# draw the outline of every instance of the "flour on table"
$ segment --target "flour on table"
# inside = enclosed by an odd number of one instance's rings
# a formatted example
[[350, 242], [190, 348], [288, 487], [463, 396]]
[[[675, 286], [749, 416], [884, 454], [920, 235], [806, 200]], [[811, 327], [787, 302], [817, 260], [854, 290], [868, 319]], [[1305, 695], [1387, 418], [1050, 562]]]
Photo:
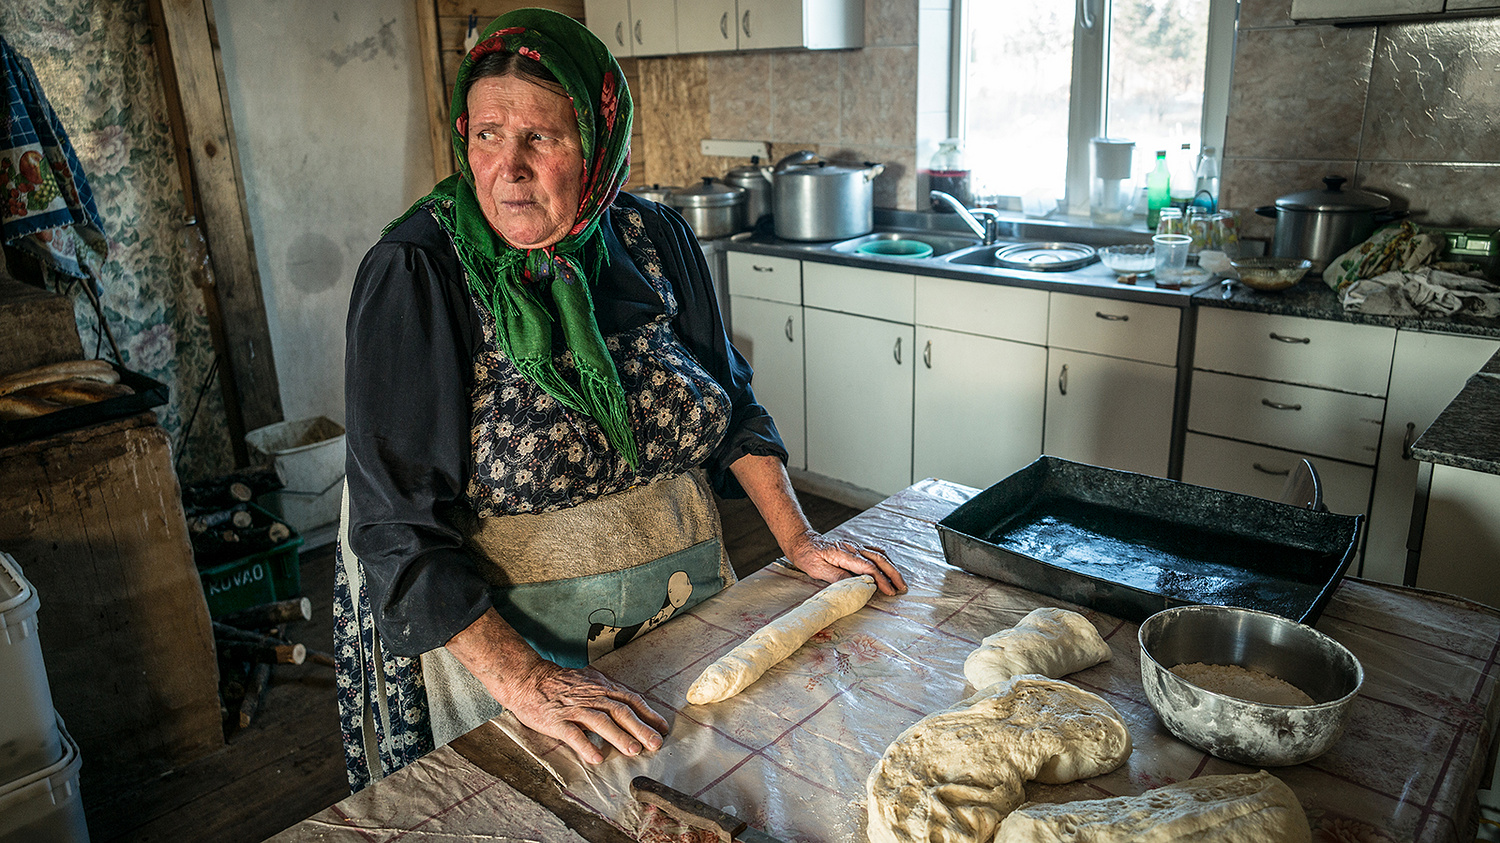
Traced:
[[1078, 613], [1054, 607], [1043, 607], [1032, 611], [1013, 627], [990, 635], [967, 658], [964, 665], [965, 677], [973, 688], [981, 689], [1014, 676], [1025, 674], [1039, 674], [1056, 679], [1110, 659], [1110, 649], [1091, 622]]
[[1311, 840], [1308, 820], [1294, 793], [1279, 779], [1264, 771], [1251, 774], [1207, 776], [1169, 785], [1135, 796], [1057, 804], [1028, 803], [1004, 819], [994, 843], [1057, 843], [1086, 840], [1092, 843], [1181, 843], [1203, 841], [1225, 843], [1307, 843]]
[[925, 716], [895, 739], [867, 778], [867, 832], [870, 843], [989, 843], [1003, 818], [1024, 801], [1027, 780], [1058, 784], [1100, 775], [1121, 766], [1131, 753], [1131, 738], [1120, 716], [1108, 702], [1075, 686], [1038, 675], [1021, 675], [993, 685], [948, 709]]
[[1213, 665], [1195, 662], [1170, 668], [1171, 673], [1202, 689], [1243, 700], [1266, 704], [1290, 706], [1307, 706], [1315, 704], [1312, 698], [1292, 684], [1258, 670], [1235, 665]]

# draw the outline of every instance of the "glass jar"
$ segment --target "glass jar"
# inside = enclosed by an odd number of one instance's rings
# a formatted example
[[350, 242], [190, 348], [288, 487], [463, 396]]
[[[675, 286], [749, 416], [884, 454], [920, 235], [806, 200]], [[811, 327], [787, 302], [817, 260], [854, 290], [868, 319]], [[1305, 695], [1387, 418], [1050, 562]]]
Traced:
[[[960, 139], [951, 138], [940, 142], [938, 149], [931, 158], [927, 172], [930, 190], [942, 191], [952, 196], [966, 207], [972, 207], [972, 196], [970, 186], [970, 171], [964, 162]], [[932, 207], [935, 211], [951, 213], [952, 209], [939, 201], [933, 200]]]

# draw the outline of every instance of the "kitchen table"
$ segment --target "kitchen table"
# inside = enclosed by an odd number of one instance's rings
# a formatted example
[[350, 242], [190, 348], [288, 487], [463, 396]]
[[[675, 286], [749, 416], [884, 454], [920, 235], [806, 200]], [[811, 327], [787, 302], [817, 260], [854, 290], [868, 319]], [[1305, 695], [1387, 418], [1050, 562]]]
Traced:
[[[274, 838], [279, 841], [421, 839], [471, 833], [490, 839], [622, 840], [642, 819], [626, 788], [632, 776], [649, 775], [788, 841], [863, 840], [865, 776], [893, 738], [917, 719], [968, 695], [961, 663], [983, 636], [1012, 625], [1037, 606], [1068, 604], [967, 573], [945, 564], [934, 524], [977, 491], [937, 479], [907, 488], [841, 526], [835, 535], [884, 547], [905, 572], [910, 592], [894, 599], [877, 595], [866, 608], [835, 623], [741, 694], [717, 705], [690, 706], [684, 692], [704, 667], [755, 630], [815, 592], [818, 586], [789, 568], [774, 564], [595, 664], [604, 672], [640, 691], [674, 723], [666, 745], [636, 759], [614, 754], [598, 767], [584, 767], [562, 746], [498, 719]], [[1500, 611], [1442, 594], [1345, 579], [1316, 626], [1348, 646], [1363, 663], [1366, 679], [1344, 736], [1328, 753], [1306, 764], [1272, 770], [1298, 794], [1318, 840], [1437, 841], [1472, 839], [1477, 820], [1476, 789], [1489, 780], [1489, 747], [1497, 722], [1496, 663], [1500, 656]], [[1028, 797], [1040, 801], [1065, 801], [1138, 793], [1170, 782], [1251, 769], [1211, 757], [1171, 737], [1145, 702], [1139, 676], [1137, 625], [1084, 609], [1111, 647], [1112, 660], [1066, 678], [1108, 700], [1122, 714], [1135, 742], [1128, 763], [1110, 774], [1066, 785], [1029, 785]], [[510, 735], [562, 783], [560, 789], [524, 757]]]

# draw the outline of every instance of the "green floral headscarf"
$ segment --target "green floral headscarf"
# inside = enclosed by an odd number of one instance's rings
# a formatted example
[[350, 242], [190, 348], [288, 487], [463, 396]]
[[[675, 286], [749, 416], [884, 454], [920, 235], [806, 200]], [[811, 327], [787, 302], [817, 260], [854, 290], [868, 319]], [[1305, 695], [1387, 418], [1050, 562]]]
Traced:
[[[500, 349], [525, 377], [569, 408], [592, 416], [632, 468], [638, 468], [638, 449], [629, 421], [624, 391], [595, 319], [588, 280], [596, 276], [607, 253], [599, 221], [627, 178], [633, 105], [620, 68], [604, 44], [573, 18], [543, 9], [520, 9], [495, 18], [460, 65], [450, 107], [452, 144], [460, 171], [442, 181], [390, 227], [426, 206], [452, 236], [471, 290], [493, 315]], [[546, 248], [522, 249], [510, 245], [491, 227], [480, 207], [467, 154], [467, 83], [476, 62], [487, 54], [507, 50], [539, 62], [560, 81], [576, 110], [585, 163], [580, 204], [573, 227], [561, 241]], [[576, 385], [557, 369], [552, 356], [554, 320], [579, 372]], [[594, 255], [589, 267], [583, 265], [584, 254]]]

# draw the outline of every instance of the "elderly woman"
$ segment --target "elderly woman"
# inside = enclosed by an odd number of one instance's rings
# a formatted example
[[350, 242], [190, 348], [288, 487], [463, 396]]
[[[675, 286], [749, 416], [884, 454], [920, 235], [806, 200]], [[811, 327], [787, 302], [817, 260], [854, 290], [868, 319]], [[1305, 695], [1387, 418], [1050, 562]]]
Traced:
[[751, 393], [749, 368], [727, 339], [703, 257], [685, 223], [669, 209], [620, 192], [627, 170], [633, 104], [620, 69], [601, 42], [571, 18], [542, 10], [519, 10], [497, 19], [461, 64], [452, 100], [452, 143], [460, 169], [393, 223], [359, 268], [349, 312], [346, 371], [348, 478], [336, 594], [340, 702], [351, 784], [356, 790], [507, 709], [529, 728], [565, 741], [587, 762], [603, 760], [589, 732], [628, 755], [659, 748], [669, 726], [640, 696], [587, 665], [733, 583], [712, 494], [750, 495], [792, 565], [821, 582], [870, 573], [886, 595], [904, 591], [903, 577], [879, 551], [826, 539], [812, 529], [793, 496], [776, 427]]

